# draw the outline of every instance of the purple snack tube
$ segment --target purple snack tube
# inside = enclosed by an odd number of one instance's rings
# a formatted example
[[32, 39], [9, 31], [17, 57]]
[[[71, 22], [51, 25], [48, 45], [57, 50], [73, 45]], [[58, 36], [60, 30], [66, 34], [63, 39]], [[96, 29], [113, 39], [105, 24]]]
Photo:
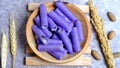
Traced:
[[68, 18], [73, 22], [78, 19], [77, 18], [66, 6], [65, 6], [63, 2], [59, 2], [59, 1], [55, 3], [55, 5], [63, 14], [67, 16], [67, 18]]
[[60, 16], [65, 16], [57, 7], [54, 11]]
[[70, 34], [72, 43], [73, 44], [73, 48], [74, 52], [79, 52], [81, 50], [79, 37], [77, 27], [73, 27], [73, 28]]
[[48, 51], [46, 52], [50, 51], [61, 52], [65, 53], [64, 52], [64, 47], [63, 49], [62, 45], [56, 44], [49, 44], [45, 45], [39, 44], [38, 47], [38, 51]]
[[40, 27], [40, 20], [41, 22], [39, 15], [38, 16], [34, 18], [34, 21], [37, 26]]
[[63, 20], [62, 19], [62, 18], [53, 11], [50, 11], [48, 14], [49, 17], [54, 21], [55, 21], [55, 23], [64, 29], [68, 32], [70, 32], [72, 30], [69, 26], [68, 23], [67, 23]]
[[64, 57], [66, 56], [67, 52], [67, 50], [64, 50], [64, 54], [63, 52], [58, 52], [52, 51], [48, 52], [48, 53], [57, 59], [60, 60]]
[[48, 25], [51, 30], [52, 31], [56, 31], [57, 30], [57, 26], [54, 22], [49, 16], [48, 19]]
[[68, 36], [64, 30], [63, 30], [59, 32], [58, 33], [59, 37], [60, 37], [64, 44], [66, 49], [67, 49], [69, 54], [73, 54], [72, 44], [71, 41]]
[[73, 23], [60, 11], [57, 7], [54, 11], [63, 19], [68, 23]]
[[43, 29], [48, 27], [48, 23], [47, 14], [47, 10], [45, 5], [44, 4], [40, 4], [40, 12], [41, 24], [41, 28], [43, 28]]
[[42, 44], [42, 43], [38, 37], [36, 41], [38, 45], [41, 44]]
[[48, 42], [48, 44], [58, 44], [62, 45], [62, 41], [58, 39], [49, 39]]
[[75, 23], [75, 27], [77, 27], [78, 32], [80, 41], [83, 41], [84, 39], [83, 30], [82, 29], [82, 25], [80, 21], [78, 20], [76, 20]]
[[59, 38], [55, 33], [52, 38], [53, 39], [59, 39]]
[[[62, 28], [58, 26], [58, 28], [57, 32], [63, 31], [63, 29]], [[70, 32], [66, 32], [67, 36], [68, 34], [68, 37], [71, 31]]]
[[50, 29], [44, 28], [46, 29], [42, 29], [42, 30], [49, 39], [52, 35], [51, 31], [48, 30]]
[[57, 7], [54, 11], [66, 22], [70, 25], [68, 26], [72, 28], [73, 27], [73, 23], [61, 12]]
[[38, 37], [43, 44], [45, 44], [49, 41], [48, 40], [46, 36], [42, 31], [37, 25], [33, 25], [32, 28], [33, 31]]

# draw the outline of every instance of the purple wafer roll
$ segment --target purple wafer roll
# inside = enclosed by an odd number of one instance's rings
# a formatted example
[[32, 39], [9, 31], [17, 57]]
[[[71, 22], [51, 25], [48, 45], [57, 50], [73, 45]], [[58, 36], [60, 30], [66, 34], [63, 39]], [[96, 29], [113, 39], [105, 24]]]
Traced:
[[76, 26], [79, 34], [79, 38], [82, 42], [84, 39], [83, 30], [82, 29], [82, 25], [80, 21], [78, 20], [75, 21], [75, 26]]
[[39, 14], [38, 16], [34, 18], [34, 21], [37, 26], [40, 27], [40, 19]]
[[41, 44], [42, 44], [42, 43], [38, 37], [37, 40], [38, 41], [36, 41], [38, 45]]
[[37, 25], [33, 25], [32, 28], [33, 31], [38, 37], [43, 44], [46, 44], [48, 41], [46, 36], [42, 31]]
[[48, 42], [48, 44], [58, 44], [62, 45], [62, 41], [57, 39], [49, 39]]
[[68, 32], [70, 32], [72, 30], [69, 26], [68, 23], [67, 23], [63, 20], [62, 19], [62, 18], [53, 11], [50, 11], [48, 14], [49, 17], [54, 21], [55, 21], [55, 23], [64, 29]]
[[57, 7], [54, 11], [63, 19], [68, 23], [71, 23], [71, 21], [60, 11]]
[[42, 30], [49, 39], [52, 35], [51, 31], [50, 31], [46, 28], [42, 29]]
[[39, 44], [38, 46], [38, 50], [41, 51], [48, 51], [46, 52], [51, 51], [60, 52], [64, 52], [64, 47], [63, 49], [62, 45], [56, 44], [49, 44], [45, 45]]
[[60, 32], [64, 30], [62, 28], [58, 26], [57, 31], [58, 32]]
[[57, 7], [54, 11], [60, 16], [65, 16]]
[[[57, 32], [60, 32], [64, 30], [62, 28], [58, 26]], [[68, 37], [71, 31], [70, 32], [66, 32], [67, 36], [68, 34]]]
[[59, 38], [55, 33], [52, 38], [53, 39], [59, 39]]
[[70, 28], [72, 29], [73, 25], [73, 23], [63, 14], [60, 10], [56, 8], [55, 11], [64, 21], [68, 23]]
[[52, 31], [56, 31], [57, 30], [57, 26], [54, 22], [49, 16], [48, 18], [48, 23], [49, 27], [51, 30]]
[[47, 12], [46, 6], [44, 4], [40, 4], [40, 12], [41, 24], [41, 28], [47, 28], [48, 26], [48, 25]]
[[65, 31], [64, 30], [59, 32], [58, 33], [59, 37], [60, 37], [64, 44], [66, 49], [68, 50], [69, 54], [73, 54], [72, 44], [71, 41]]
[[64, 50], [64, 52], [55, 52], [53, 51], [47, 52], [57, 59], [60, 60], [65, 56], [66, 56], [67, 52], [67, 50]]
[[74, 52], [79, 52], [81, 50], [79, 37], [77, 27], [73, 27], [71, 34], [71, 42], [72, 40], [73, 48]]
[[60, 2], [56, 2], [55, 5], [61, 12], [67, 16], [67, 18], [69, 18], [73, 23], [76, 19], [77, 21], [77, 17], [75, 17], [75, 15], [63, 4], [65, 3]]

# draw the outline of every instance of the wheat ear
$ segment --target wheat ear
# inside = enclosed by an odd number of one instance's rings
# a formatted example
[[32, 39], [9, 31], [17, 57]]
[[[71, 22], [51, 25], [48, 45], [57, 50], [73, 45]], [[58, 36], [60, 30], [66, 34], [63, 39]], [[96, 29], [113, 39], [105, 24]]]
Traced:
[[92, 0], [89, 1], [89, 5], [90, 9], [89, 7], [90, 10], [91, 22], [95, 29], [98, 35], [101, 45], [99, 46], [101, 46], [104, 57], [108, 66], [108, 68], [115, 68], [113, 57], [112, 51], [110, 47], [110, 44], [106, 35], [103, 23], [104, 22], [102, 18], [99, 16], [98, 11], [98, 10], [94, 5]]
[[1, 58], [2, 66], [1, 64], [2, 68], [6, 68], [6, 64], [8, 51], [8, 43], [6, 35], [3, 33], [2, 37], [2, 41], [1, 52]]
[[13, 61], [12, 68], [14, 68], [14, 65], [16, 53], [17, 44], [16, 37], [16, 29], [15, 24], [14, 13], [12, 12], [10, 16], [10, 22], [11, 20], [10, 25], [10, 38], [11, 50]]

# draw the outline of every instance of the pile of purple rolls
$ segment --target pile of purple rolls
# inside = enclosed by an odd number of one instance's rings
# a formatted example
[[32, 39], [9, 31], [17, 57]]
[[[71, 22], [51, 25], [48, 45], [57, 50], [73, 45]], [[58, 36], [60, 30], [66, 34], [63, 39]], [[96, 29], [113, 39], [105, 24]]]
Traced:
[[81, 23], [75, 15], [67, 8], [63, 2], [58, 1], [58, 2], [55, 3], [55, 7], [56, 6], [55, 10], [53, 10], [49, 12], [47, 12], [46, 6], [44, 4], [40, 4], [39, 11], [39, 15], [34, 18], [34, 20], [35, 24], [32, 27], [33, 32], [34, 32], [37, 37], [37, 41], [38, 47], [37, 45], [38, 51], [45, 51], [47, 52], [54, 57], [59, 60], [66, 56], [68, 54], [73, 54], [81, 51], [81, 47], [80, 42], [84, 40], [83, 32], [82, 28], [82, 24]]

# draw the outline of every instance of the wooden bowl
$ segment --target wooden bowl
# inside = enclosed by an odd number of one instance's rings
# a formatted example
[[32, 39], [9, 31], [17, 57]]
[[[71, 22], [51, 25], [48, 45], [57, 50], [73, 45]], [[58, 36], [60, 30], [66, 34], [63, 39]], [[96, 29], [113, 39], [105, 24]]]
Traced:
[[[35, 37], [31, 28], [34, 24], [33, 18], [34, 19], [38, 14], [39, 8], [35, 9], [29, 17], [26, 27], [26, 33], [27, 41], [30, 47], [37, 56], [44, 60], [55, 63], [62, 63], [69, 62], [76, 59], [81, 56], [88, 47], [89, 45], [91, 35], [91, 31], [90, 24], [86, 16], [85, 15], [79, 8], [72, 4], [66, 4], [66, 5], [78, 18], [82, 23], [82, 24], [84, 35], [85, 40], [81, 43], [82, 50], [78, 53], [72, 54], [73, 55], [68, 55], [61, 60], [57, 60], [57, 59], [50, 55], [46, 52], [39, 52], [37, 49], [37, 45], [35, 39]], [[50, 2], [45, 4], [47, 7], [47, 11], [49, 12], [51, 10], [55, 9], [54, 4], [53, 2]]]

